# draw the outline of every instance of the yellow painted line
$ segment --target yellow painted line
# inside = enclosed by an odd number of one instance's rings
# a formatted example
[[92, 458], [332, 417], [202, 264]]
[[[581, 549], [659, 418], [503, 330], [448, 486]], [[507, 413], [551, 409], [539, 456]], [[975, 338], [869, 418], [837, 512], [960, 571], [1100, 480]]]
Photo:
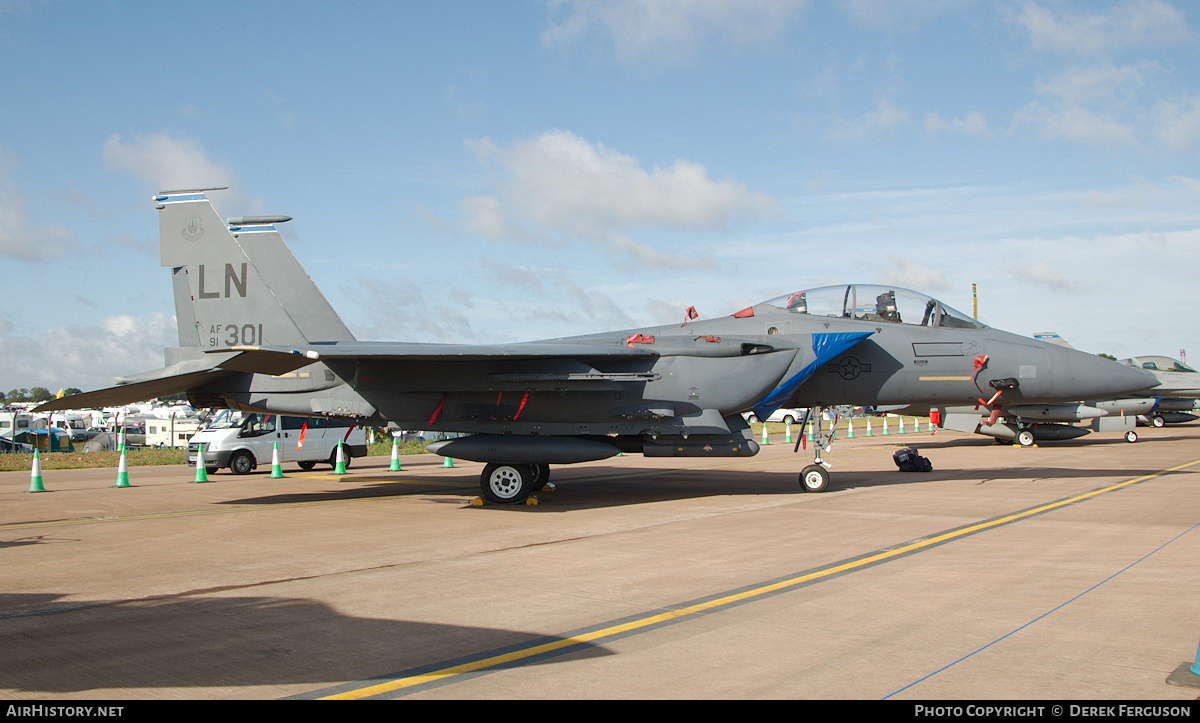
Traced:
[[553, 652], [561, 649], [650, 627], [668, 621], [778, 592], [813, 581], [867, 566], [1073, 504], [1200, 463], [1200, 459], [1086, 493], [941, 534], [909, 544], [784, 580], [716, 598], [684, 607], [523, 649], [483, 658], [479, 660], [327, 696], [323, 699], [340, 700], [365, 698], [437, 681]]

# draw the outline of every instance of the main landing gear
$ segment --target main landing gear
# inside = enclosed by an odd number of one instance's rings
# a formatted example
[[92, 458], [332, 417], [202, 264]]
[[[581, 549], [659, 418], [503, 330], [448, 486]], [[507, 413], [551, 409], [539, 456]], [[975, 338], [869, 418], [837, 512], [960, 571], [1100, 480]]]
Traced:
[[540, 463], [520, 464], [504, 464], [490, 463], [485, 466], [480, 478], [481, 495], [486, 501], [498, 504], [518, 504], [525, 501], [535, 492], [541, 489], [548, 482], [550, 473], [549, 465]]

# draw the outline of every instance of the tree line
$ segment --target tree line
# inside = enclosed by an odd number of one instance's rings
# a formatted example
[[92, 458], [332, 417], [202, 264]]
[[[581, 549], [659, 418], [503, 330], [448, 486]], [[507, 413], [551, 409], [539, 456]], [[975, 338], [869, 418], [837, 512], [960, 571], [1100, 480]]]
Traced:
[[[34, 387], [31, 389], [23, 388], [17, 389], [13, 389], [6, 393], [0, 393], [0, 402], [42, 402], [51, 400], [57, 396], [44, 387]], [[67, 388], [62, 391], [63, 396], [67, 396], [81, 393], [81, 390], [77, 388]]]

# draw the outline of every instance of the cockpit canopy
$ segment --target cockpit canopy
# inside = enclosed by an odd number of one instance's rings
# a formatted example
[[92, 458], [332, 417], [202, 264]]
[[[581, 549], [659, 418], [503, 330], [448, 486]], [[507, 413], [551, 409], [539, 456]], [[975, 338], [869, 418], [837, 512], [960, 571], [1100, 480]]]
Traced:
[[1159, 356], [1148, 356], [1131, 358], [1120, 360], [1125, 364], [1153, 371], [1162, 371], [1185, 372], [1195, 373], [1196, 370], [1176, 360], [1169, 357]]
[[885, 285], [836, 285], [796, 292], [770, 300], [765, 303], [794, 313], [855, 319], [869, 321], [946, 328], [987, 328], [982, 324], [930, 297], [910, 290]]

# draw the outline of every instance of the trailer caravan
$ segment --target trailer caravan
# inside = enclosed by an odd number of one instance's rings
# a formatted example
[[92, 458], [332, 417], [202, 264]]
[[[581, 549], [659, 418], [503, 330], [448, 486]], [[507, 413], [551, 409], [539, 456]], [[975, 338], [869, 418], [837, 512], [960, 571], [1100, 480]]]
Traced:
[[201, 429], [202, 425], [196, 418], [184, 419], [164, 419], [148, 418], [142, 421], [145, 425], [145, 445], [153, 447], [169, 447], [184, 448], [188, 446], [190, 439]]

